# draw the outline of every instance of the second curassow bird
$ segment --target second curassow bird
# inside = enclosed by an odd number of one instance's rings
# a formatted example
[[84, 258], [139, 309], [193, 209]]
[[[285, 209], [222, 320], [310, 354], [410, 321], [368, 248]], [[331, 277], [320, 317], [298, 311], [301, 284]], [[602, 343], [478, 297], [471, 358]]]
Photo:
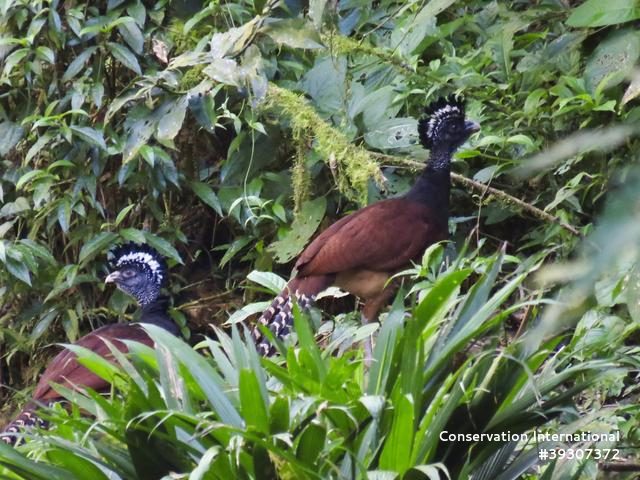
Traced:
[[[152, 247], [142, 244], [129, 243], [113, 248], [109, 254], [110, 273], [106, 278], [105, 283], [115, 283], [118, 288], [134, 298], [141, 308], [140, 323], [121, 323], [106, 325], [80, 338], [75, 344], [84, 347], [109, 360], [115, 361], [106, 340], [122, 352], [129, 351], [125, 341], [134, 341], [153, 346], [153, 342], [141, 326], [146, 323], [160, 326], [177, 336], [180, 330], [168, 314], [169, 299], [160, 295], [162, 287], [167, 279], [168, 271], [165, 259]], [[32, 397], [17, 417], [0, 432], [0, 440], [12, 445], [16, 443], [22, 430], [27, 427], [35, 425], [42, 427], [47, 425], [38, 417], [37, 408], [65, 400], [51, 385], [58, 384], [71, 389], [81, 390], [87, 387], [99, 392], [106, 391], [111, 387], [109, 383], [80, 364], [73, 352], [65, 348], [49, 364], [39, 380]]]
[[[260, 330], [259, 325], [267, 326], [277, 339], [289, 334], [292, 323], [292, 294], [303, 309], [314, 301], [317, 294], [331, 285], [335, 285], [363, 299], [362, 319], [364, 323], [375, 321], [380, 310], [393, 296], [395, 289], [387, 283], [390, 277], [419, 259], [427, 247], [448, 237], [450, 166], [452, 155], [479, 128], [478, 124], [465, 118], [465, 105], [463, 100], [451, 97], [439, 99], [426, 107], [424, 118], [419, 121], [418, 131], [421, 144], [431, 152], [428, 163], [410, 190], [403, 196], [376, 202], [341, 219], [322, 232], [299, 256], [294, 268], [295, 275], [259, 319], [251, 334], [261, 355], [272, 355], [274, 348]], [[368, 341], [365, 345], [367, 358], [371, 358], [371, 347]]]

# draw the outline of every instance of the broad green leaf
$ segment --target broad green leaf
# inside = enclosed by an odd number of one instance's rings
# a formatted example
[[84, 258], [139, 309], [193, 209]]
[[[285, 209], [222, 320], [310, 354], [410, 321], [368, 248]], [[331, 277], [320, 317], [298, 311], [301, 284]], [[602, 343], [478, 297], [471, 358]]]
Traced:
[[377, 123], [374, 128], [365, 133], [364, 140], [370, 147], [383, 150], [410, 148], [418, 143], [417, 120], [413, 118], [395, 118], [388, 120], [383, 120]]
[[13, 52], [4, 60], [4, 64], [2, 72], [2, 78], [9, 77], [10, 74], [15, 66], [19, 64], [30, 52], [30, 50], [26, 48], [22, 48]]
[[118, 31], [125, 41], [137, 55], [143, 54], [144, 38], [142, 33], [135, 21], [131, 20], [124, 23], [118, 26]]
[[153, 247], [161, 254], [166, 257], [174, 260], [180, 264], [184, 264], [178, 252], [168, 241], [163, 238], [153, 234], [149, 232], [144, 232], [144, 235], [147, 242]]
[[121, 229], [118, 233], [124, 240], [139, 243], [143, 243], [146, 241], [145, 236], [145, 232], [137, 229], [131, 228], [124, 228], [126, 229]]
[[31, 276], [29, 271], [27, 267], [23, 262], [17, 261], [15, 259], [7, 257], [6, 259], [5, 266], [10, 274], [30, 286], [32, 285], [31, 280]]
[[101, 232], [89, 240], [84, 243], [80, 251], [78, 261], [81, 263], [90, 260], [95, 257], [95, 255], [103, 251], [107, 247], [115, 242], [117, 238], [116, 234], [112, 232]]
[[247, 274], [247, 279], [260, 285], [270, 290], [273, 294], [277, 294], [281, 292], [286, 286], [286, 282], [283, 278], [276, 274], [272, 272], [266, 272], [255, 270]]
[[242, 237], [235, 239], [231, 244], [222, 246], [220, 247], [226, 247], [225, 253], [219, 264], [220, 268], [222, 268], [237, 254], [251, 242], [251, 238], [248, 236], [242, 236]]
[[55, 64], [55, 54], [51, 48], [43, 46], [41, 46], [36, 49], [36, 56], [41, 59], [51, 64]]
[[268, 250], [273, 253], [275, 260], [279, 263], [287, 263], [297, 256], [304, 248], [318, 227], [324, 216], [326, 209], [326, 200], [323, 196], [316, 199], [304, 202], [298, 214], [291, 225], [291, 229], [282, 239], [275, 242], [268, 247]]
[[87, 61], [91, 58], [95, 51], [96, 51], [97, 47], [93, 46], [94, 47], [89, 47], [82, 51], [68, 66], [64, 74], [61, 81], [66, 82], [74, 78], [84, 67]]
[[132, 209], [136, 207], [136, 204], [130, 204], [125, 207], [120, 211], [116, 217], [115, 222], [115, 226], [118, 227], [127, 216]]
[[294, 48], [313, 49], [324, 48], [322, 41], [317, 31], [312, 24], [301, 18], [296, 19], [286, 19], [267, 23], [262, 27], [261, 32], [271, 37], [276, 43], [288, 46]]
[[327, 430], [323, 425], [311, 422], [301, 433], [296, 452], [297, 457], [307, 464], [312, 465], [317, 463], [324, 447], [327, 434]]
[[145, 328], [156, 343], [161, 343], [179, 359], [180, 363], [192, 376], [205, 395], [208, 402], [220, 420], [233, 427], [244, 428], [244, 421], [235, 408], [225, 393], [218, 384], [219, 377], [210, 363], [202, 356], [194, 351], [191, 347], [162, 328], [148, 323]]
[[21, 197], [17, 197], [15, 201], [6, 203], [0, 209], [0, 218], [14, 216], [31, 209], [28, 201], [25, 197], [19, 196]]
[[368, 378], [367, 393], [370, 395], [382, 395], [385, 393], [388, 380], [392, 377], [392, 370], [396, 368], [393, 362], [393, 358], [404, 321], [404, 310], [402, 300], [402, 296], [397, 294], [391, 309], [380, 330], [373, 351], [373, 363], [370, 370]]
[[58, 222], [63, 232], [68, 233], [70, 225], [71, 217], [71, 201], [69, 197], [65, 197], [58, 203], [57, 210], [57, 216]]
[[264, 434], [269, 433], [269, 417], [266, 403], [266, 399], [262, 397], [258, 378], [253, 370], [243, 368], [240, 372], [239, 382], [241, 411], [248, 426], [251, 427]]
[[187, 105], [187, 97], [181, 97], [181, 98], [171, 103], [166, 114], [161, 117], [158, 123], [156, 136], [159, 141], [164, 142], [171, 141], [178, 133], [184, 121]]
[[107, 47], [108, 49], [116, 59], [126, 67], [133, 71], [138, 75], [142, 75], [142, 70], [141, 72], [140, 66], [136, 57], [128, 48], [122, 45], [112, 42], [107, 42]]
[[18, 124], [8, 121], [0, 122], [0, 138], [2, 138], [2, 142], [0, 142], [0, 157], [7, 155], [18, 143], [24, 137], [24, 129]]
[[604, 88], [610, 88], [624, 81], [640, 57], [640, 32], [629, 29], [612, 32], [605, 40], [600, 43], [588, 60], [585, 68], [584, 75], [587, 88], [594, 93], [599, 86], [601, 82], [605, 81]]
[[219, 216], [223, 217], [222, 206], [217, 196], [211, 187], [207, 183], [196, 181], [192, 181], [190, 185], [195, 194], [207, 205], [213, 209]]
[[15, 185], [16, 190], [20, 190], [26, 185], [35, 180], [48, 176], [47, 172], [42, 170], [36, 169], [28, 172], [21, 176]]
[[148, 118], [144, 118], [135, 122], [128, 131], [128, 137], [124, 147], [123, 156], [123, 163], [127, 163], [135, 158], [141, 148], [147, 144], [156, 128], [155, 122]]
[[394, 418], [390, 433], [385, 442], [380, 459], [380, 468], [395, 471], [399, 473], [403, 473], [411, 466], [410, 462], [412, 445], [414, 436], [414, 401], [411, 395], [402, 395], [394, 405]]
[[623, 23], [640, 18], [640, 6], [636, 0], [588, 0], [574, 8], [566, 22], [569, 26], [576, 27], [598, 27]]
[[76, 135], [85, 141], [94, 146], [101, 148], [102, 150], [106, 150], [107, 148], [102, 132], [90, 127], [71, 125], [70, 128]]
[[243, 73], [235, 60], [226, 58], [214, 58], [203, 71], [203, 72], [217, 82], [224, 84], [238, 87], [242, 84]]
[[27, 478], [30, 480], [81, 480], [70, 472], [58, 467], [41, 462], [37, 462], [32, 460], [20, 453], [17, 449], [0, 441], [0, 465], [20, 475], [21, 478]]

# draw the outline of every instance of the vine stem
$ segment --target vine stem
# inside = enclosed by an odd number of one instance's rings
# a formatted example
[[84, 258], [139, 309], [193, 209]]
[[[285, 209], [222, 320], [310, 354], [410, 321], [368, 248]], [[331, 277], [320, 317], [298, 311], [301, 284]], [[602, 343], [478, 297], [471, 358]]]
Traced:
[[[460, 174], [452, 172], [451, 179], [456, 183], [461, 185], [482, 195], [490, 194], [503, 204], [513, 209], [520, 209], [526, 212], [532, 216], [546, 222], [556, 224], [577, 237], [582, 237], [581, 233], [573, 226], [563, 221], [559, 218], [503, 191], [468, 178]], [[390, 161], [394, 163], [422, 169], [424, 164], [416, 161], [394, 156], [369, 152], [376, 158]]]

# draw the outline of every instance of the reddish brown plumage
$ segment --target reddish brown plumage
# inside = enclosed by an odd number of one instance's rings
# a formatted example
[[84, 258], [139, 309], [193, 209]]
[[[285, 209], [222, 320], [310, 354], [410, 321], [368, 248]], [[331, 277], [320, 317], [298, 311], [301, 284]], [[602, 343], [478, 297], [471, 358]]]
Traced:
[[[426, 108], [427, 117], [418, 123], [418, 128], [422, 145], [431, 151], [429, 162], [411, 189], [403, 197], [377, 202], [341, 219], [322, 232], [300, 255], [295, 265], [295, 276], [258, 320], [258, 325], [266, 325], [277, 338], [288, 334], [292, 323], [291, 306], [291, 295], [296, 296], [301, 307], [307, 307], [321, 290], [334, 284], [364, 300], [363, 322], [376, 321], [380, 309], [389, 301], [395, 290], [395, 283], [388, 280], [396, 273], [410, 266], [411, 262], [418, 260], [428, 246], [448, 237], [450, 165], [452, 153], [480, 126], [465, 119], [464, 102], [451, 97], [434, 102]], [[257, 327], [251, 332], [260, 353], [270, 355], [274, 350]], [[366, 343], [366, 358], [371, 358], [370, 344]]]
[[[167, 276], [166, 263], [163, 257], [150, 246], [130, 243], [114, 248], [111, 253], [110, 264], [112, 271], [104, 281], [116, 283], [119, 288], [132, 296], [141, 307], [140, 321], [161, 327], [175, 335], [179, 335], [179, 329], [168, 314], [169, 299], [159, 296], [160, 290]], [[98, 392], [107, 391], [110, 387], [109, 383], [80, 364], [75, 353], [68, 349], [63, 349], [49, 364], [36, 386], [32, 399], [23, 409], [17, 417], [0, 432], [0, 440], [10, 444], [16, 444], [17, 435], [24, 427], [38, 424], [45, 425], [37, 416], [37, 410], [40, 406], [52, 404], [64, 399], [53, 387], [54, 383], [73, 390], [91, 389]], [[151, 347], [155, 344], [140, 324], [126, 324], [122, 323], [104, 326], [80, 338], [74, 345], [85, 348], [113, 363], [116, 363], [111, 346], [123, 353], [129, 352], [125, 341], [141, 343]]]
[[420, 256], [428, 245], [446, 238], [447, 234], [447, 217], [441, 218], [427, 206], [404, 198], [397, 198], [377, 202], [339, 220], [324, 231], [305, 249], [298, 259], [295, 266], [298, 276], [303, 277], [318, 275], [335, 274], [355, 269], [362, 269], [387, 272], [391, 272], [406, 266], [413, 260]]
[[[386, 286], [389, 277], [410, 265], [411, 261], [418, 260], [428, 245], [447, 238], [447, 212], [435, 212], [426, 204], [403, 198], [396, 198], [375, 203], [341, 219], [322, 232], [300, 255], [295, 266], [296, 276], [278, 296], [259, 320], [260, 324], [268, 326], [278, 338], [288, 334], [291, 323], [291, 293], [305, 306], [312, 302], [318, 293], [333, 284], [361, 298], [365, 303], [363, 310], [363, 322], [375, 321], [379, 311], [393, 294], [395, 285]], [[274, 349], [262, 336], [258, 329], [254, 329], [253, 336], [262, 355], [274, 354]]]
[[[38, 417], [36, 411], [39, 407], [61, 401], [63, 397], [51, 386], [55, 384], [71, 389], [84, 389], [89, 388], [100, 393], [109, 390], [110, 386], [108, 382], [89, 370], [78, 362], [76, 354], [67, 349], [62, 349], [49, 364], [39, 380], [34, 392], [32, 399], [22, 410], [13, 421], [4, 427], [0, 439], [12, 445], [16, 443], [18, 437], [11, 435], [20, 431], [25, 427], [36, 425], [43, 426], [47, 425]], [[115, 364], [115, 359], [107, 343], [110, 343], [121, 352], [129, 352], [124, 340], [137, 342], [153, 347], [153, 341], [139, 324], [112, 324], [100, 328], [88, 334], [77, 341], [75, 345], [86, 348]]]
[[[110, 384], [89, 370], [78, 362], [75, 353], [67, 349], [63, 349], [50, 363], [40, 378], [33, 395], [33, 400], [38, 403], [47, 403], [53, 400], [61, 400], [60, 395], [52, 388], [51, 384], [58, 384], [68, 388], [90, 388], [97, 391], [103, 391], [108, 389]], [[77, 341], [75, 345], [84, 347], [110, 361], [115, 362], [113, 355], [105, 340], [110, 343], [121, 352], [127, 352], [128, 348], [123, 340], [134, 341], [153, 347], [153, 342], [139, 324], [112, 324], [100, 328], [88, 334]]]

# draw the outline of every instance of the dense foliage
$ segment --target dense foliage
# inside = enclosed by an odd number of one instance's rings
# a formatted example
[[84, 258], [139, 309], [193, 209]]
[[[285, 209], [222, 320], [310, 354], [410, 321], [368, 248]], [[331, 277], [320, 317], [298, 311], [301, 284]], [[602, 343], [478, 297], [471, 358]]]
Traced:
[[[538, 462], [538, 444], [511, 442], [447, 443], [439, 432], [621, 431], [623, 462], [633, 463], [637, 433], [635, 330], [640, 319], [637, 139], [640, 37], [635, 29], [640, 13], [633, 0], [487, 2], [479, 0], [382, 1], [272, 0], [48, 1], [0, 0], [0, 371], [2, 414], [8, 416], [21, 403], [51, 351], [44, 345], [72, 341], [91, 328], [130, 314], [128, 298], [103, 287], [105, 251], [118, 240], [147, 241], [171, 260], [175, 318], [196, 349], [154, 330], [158, 351], [138, 347], [116, 367], [80, 351], [88, 366], [115, 382], [111, 396], [68, 393], [74, 408], [56, 407], [48, 414], [56, 426], [16, 450], [0, 447], [1, 474], [10, 478], [157, 478], [171, 471], [176, 478], [512, 478], [534, 478], [596, 478], [597, 460]], [[374, 367], [363, 369], [358, 343], [377, 326], [360, 327], [353, 313], [353, 302], [332, 297], [323, 301], [324, 324], [319, 309], [296, 318], [296, 334], [275, 359], [261, 360], [241, 338], [242, 322], [260, 309], [290, 270], [291, 262], [320, 228], [361, 205], [405, 191], [427, 154], [416, 143], [416, 120], [427, 100], [449, 92], [466, 96], [469, 115], [483, 126], [455, 158], [451, 246], [430, 248], [421, 264], [403, 274], [405, 286], [378, 331]], [[317, 348], [313, 329], [326, 337]]]

